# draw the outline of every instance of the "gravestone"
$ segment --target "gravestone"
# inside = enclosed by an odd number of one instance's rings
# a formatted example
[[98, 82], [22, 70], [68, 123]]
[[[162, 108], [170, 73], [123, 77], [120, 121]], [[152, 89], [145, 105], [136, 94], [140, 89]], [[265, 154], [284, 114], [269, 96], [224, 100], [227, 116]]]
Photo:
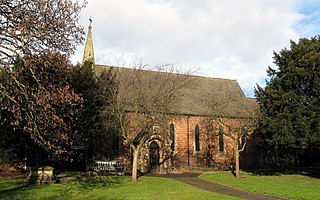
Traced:
[[55, 168], [54, 168], [50, 166], [46, 166], [42, 167], [36, 168], [31, 168], [30, 171], [27, 182], [31, 184], [50, 184], [55, 182], [56, 180]]

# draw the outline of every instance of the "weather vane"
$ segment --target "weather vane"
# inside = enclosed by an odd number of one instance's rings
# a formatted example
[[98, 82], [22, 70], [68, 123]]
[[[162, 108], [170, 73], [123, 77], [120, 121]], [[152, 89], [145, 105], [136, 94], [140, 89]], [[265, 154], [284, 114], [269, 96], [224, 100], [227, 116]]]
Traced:
[[91, 15], [89, 19], [90, 23], [92, 23]]

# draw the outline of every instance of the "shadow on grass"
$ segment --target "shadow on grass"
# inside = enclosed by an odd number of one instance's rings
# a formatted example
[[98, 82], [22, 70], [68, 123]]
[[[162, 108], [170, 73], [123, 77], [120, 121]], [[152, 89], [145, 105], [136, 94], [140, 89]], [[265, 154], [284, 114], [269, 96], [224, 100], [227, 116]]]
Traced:
[[276, 168], [258, 169], [247, 169], [243, 171], [245, 171], [253, 174], [254, 175], [276, 176], [283, 175], [290, 175], [297, 174], [306, 176], [314, 178], [320, 179], [320, 166], [312, 166], [308, 167], [294, 167], [280, 168]]
[[9, 181], [3, 180], [0, 183], [0, 199], [14, 199], [26, 197], [27, 198], [31, 198], [37, 194], [42, 193], [46, 193], [48, 198], [60, 197], [69, 198], [66, 196], [61, 196], [61, 194], [67, 194], [71, 192], [76, 195], [77, 194], [84, 194], [94, 190], [115, 188], [120, 187], [124, 185], [128, 179], [128, 177], [120, 176], [94, 176], [90, 177], [81, 175], [78, 173], [71, 173], [65, 174], [59, 174], [57, 183], [53, 184], [37, 185], [27, 184], [26, 180], [16, 179], [16, 181], [8, 180]]
[[[20, 180], [15, 182], [9, 183], [2, 183], [0, 184], [0, 199], [13, 199], [14, 196], [22, 191], [27, 190], [29, 186], [26, 183], [26, 182]], [[9, 189], [3, 189], [3, 187], [1, 185], [2, 185], [5, 184], [7, 187], [10, 183], [10, 186]]]

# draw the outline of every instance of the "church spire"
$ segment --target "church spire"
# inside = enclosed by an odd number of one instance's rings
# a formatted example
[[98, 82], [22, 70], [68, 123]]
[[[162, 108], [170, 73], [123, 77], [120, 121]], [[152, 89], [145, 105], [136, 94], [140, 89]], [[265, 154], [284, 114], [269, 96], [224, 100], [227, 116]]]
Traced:
[[94, 62], [95, 64], [94, 57], [93, 43], [92, 36], [92, 21], [90, 17], [89, 21], [90, 21], [88, 28], [88, 31], [86, 40], [84, 52], [83, 57], [83, 62], [82, 60], [83, 64], [85, 61], [92, 61], [94, 65]]

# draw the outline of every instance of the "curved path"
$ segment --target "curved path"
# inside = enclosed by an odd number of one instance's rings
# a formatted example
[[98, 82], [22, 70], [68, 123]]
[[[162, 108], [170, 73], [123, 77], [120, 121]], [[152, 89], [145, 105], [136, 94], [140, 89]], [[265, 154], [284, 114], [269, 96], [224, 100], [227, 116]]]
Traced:
[[197, 187], [197, 188], [212, 192], [238, 197], [243, 199], [254, 200], [272, 200], [283, 199], [260, 194], [258, 194], [250, 192], [225, 186], [205, 180], [198, 177], [201, 173], [185, 173], [183, 174], [171, 174], [155, 175], [151, 175], [154, 176], [167, 178], [171, 178], [184, 183]]

